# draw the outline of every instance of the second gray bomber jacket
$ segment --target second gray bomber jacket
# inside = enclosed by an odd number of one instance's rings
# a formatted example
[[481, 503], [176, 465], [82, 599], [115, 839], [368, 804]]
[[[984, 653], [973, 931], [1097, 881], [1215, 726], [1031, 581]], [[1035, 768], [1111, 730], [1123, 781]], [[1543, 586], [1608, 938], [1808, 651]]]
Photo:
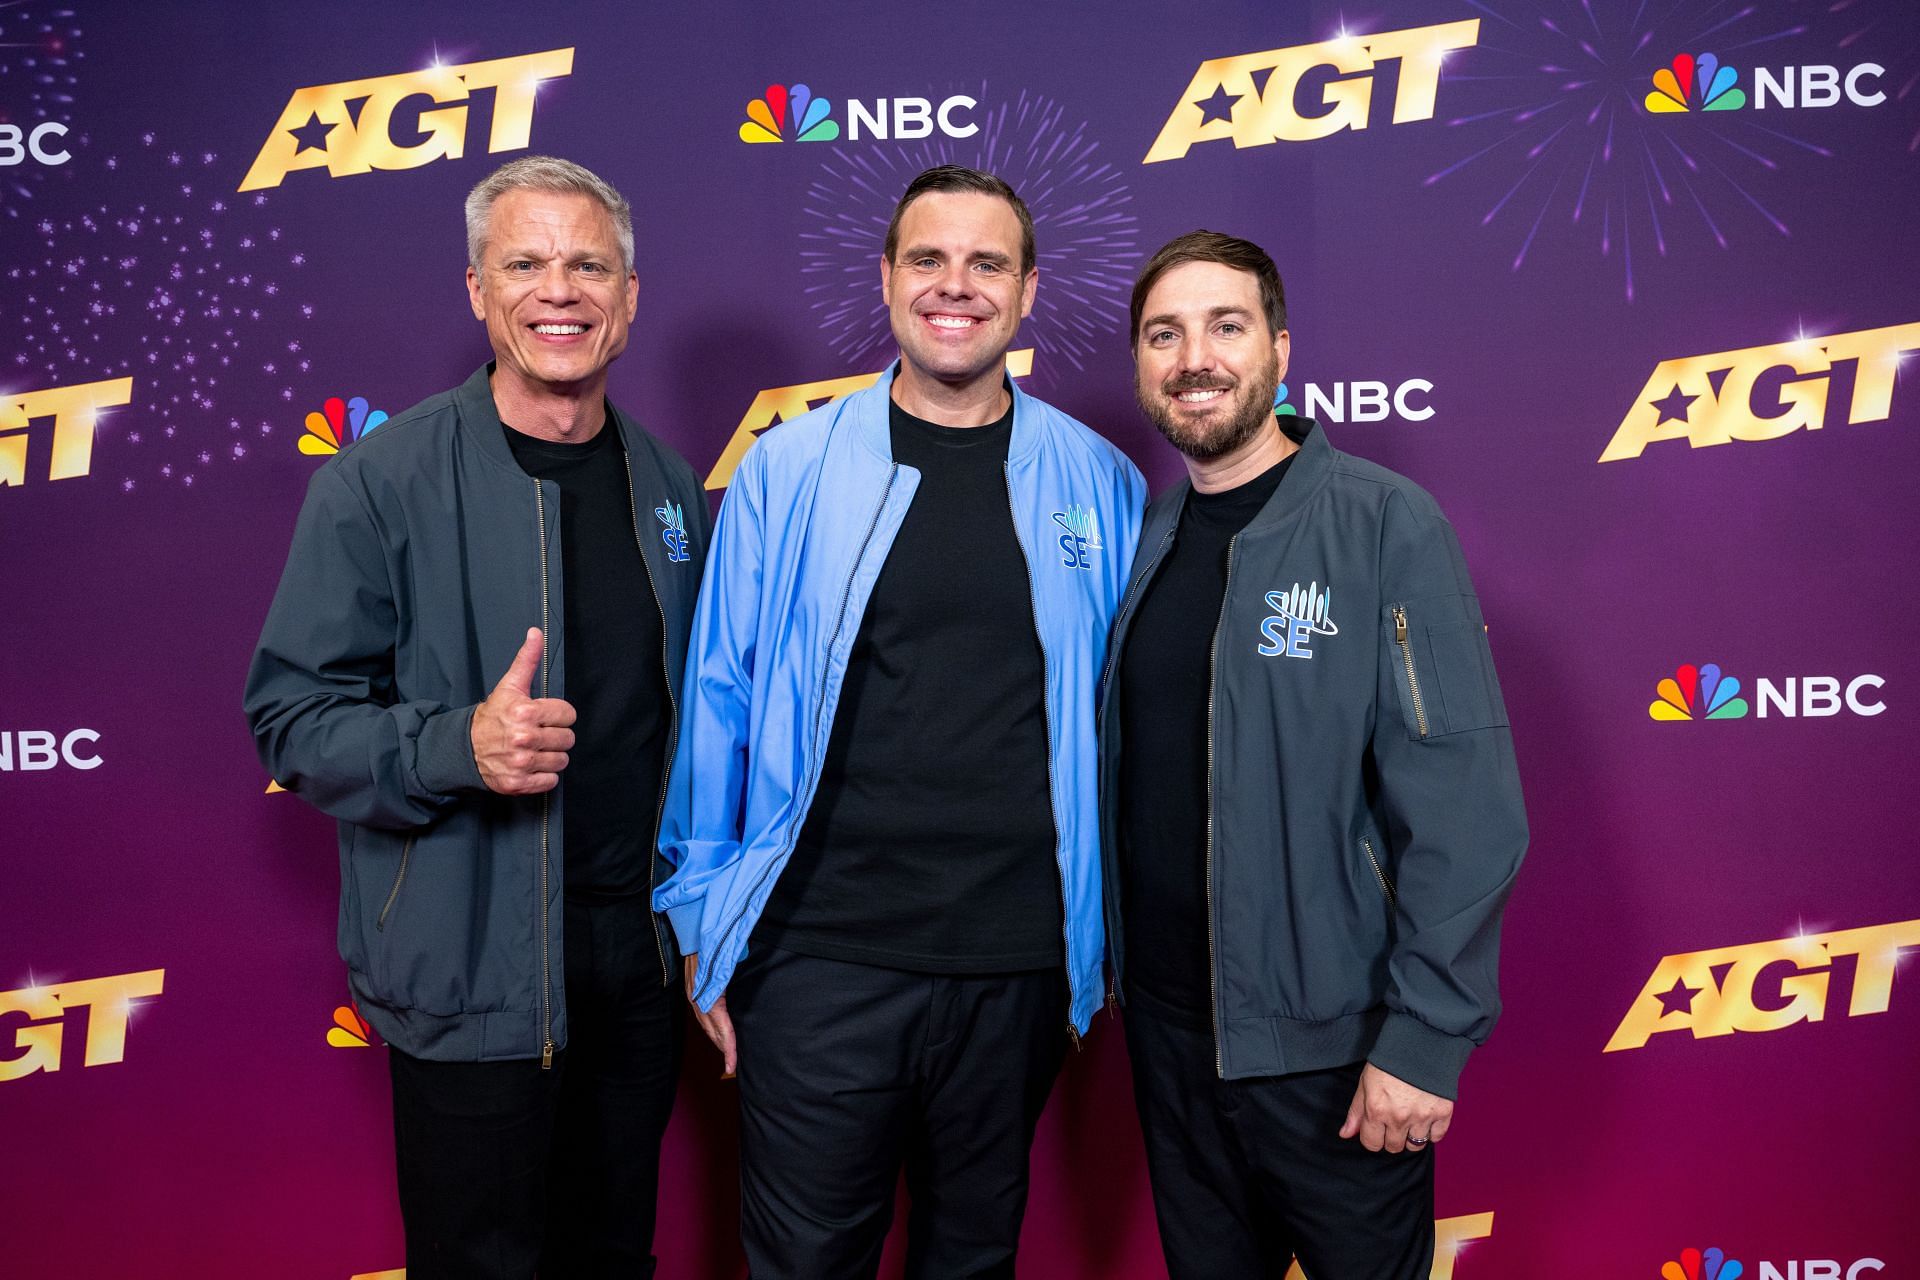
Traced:
[[[1364, 1060], [1422, 1089], [1451, 1098], [1470, 1050], [1484, 1041], [1498, 1015], [1497, 966], [1500, 917], [1528, 838], [1512, 741], [1479, 607], [1456, 536], [1429, 494], [1401, 476], [1333, 449], [1311, 418], [1280, 418], [1302, 450], [1272, 500], [1230, 544], [1226, 596], [1216, 628], [1211, 689], [1206, 882], [1210, 953], [1217, 1072], [1226, 1080], [1318, 1069]], [[1150, 505], [1123, 605], [1113, 624], [1101, 712], [1103, 849], [1109, 939], [1120, 991], [1124, 982], [1117, 778], [1123, 743], [1116, 666], [1144, 589], [1170, 551], [1190, 487], [1184, 479]]]

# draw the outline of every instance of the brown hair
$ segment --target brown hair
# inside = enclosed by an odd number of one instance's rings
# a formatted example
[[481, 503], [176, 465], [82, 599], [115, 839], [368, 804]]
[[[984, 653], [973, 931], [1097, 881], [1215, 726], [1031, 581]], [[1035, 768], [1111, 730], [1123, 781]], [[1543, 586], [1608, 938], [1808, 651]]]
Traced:
[[968, 192], [996, 196], [1007, 201], [1017, 217], [1021, 230], [1021, 275], [1025, 275], [1034, 269], [1036, 258], [1033, 221], [1027, 207], [1012, 187], [1002, 179], [983, 171], [956, 165], [943, 165], [925, 170], [911, 182], [897, 204], [887, 228], [883, 250], [886, 261], [892, 264], [898, 247], [899, 226], [906, 208], [921, 195], [939, 192]]
[[1193, 262], [1213, 262], [1252, 273], [1258, 282], [1262, 307], [1271, 333], [1276, 335], [1286, 328], [1285, 290], [1274, 262], [1262, 248], [1250, 241], [1208, 230], [1195, 230], [1173, 239], [1156, 252], [1143, 269], [1132, 290], [1130, 312], [1130, 346], [1137, 346], [1144, 303], [1153, 285], [1171, 268]]

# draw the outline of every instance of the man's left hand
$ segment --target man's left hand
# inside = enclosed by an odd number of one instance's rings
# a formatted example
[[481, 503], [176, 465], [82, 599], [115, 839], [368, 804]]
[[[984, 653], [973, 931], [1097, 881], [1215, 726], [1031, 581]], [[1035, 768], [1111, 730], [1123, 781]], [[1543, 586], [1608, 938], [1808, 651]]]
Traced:
[[1453, 1101], [1421, 1090], [1369, 1063], [1364, 1066], [1356, 1093], [1338, 1136], [1346, 1140], [1357, 1137], [1369, 1151], [1423, 1151], [1446, 1136], [1454, 1107]]

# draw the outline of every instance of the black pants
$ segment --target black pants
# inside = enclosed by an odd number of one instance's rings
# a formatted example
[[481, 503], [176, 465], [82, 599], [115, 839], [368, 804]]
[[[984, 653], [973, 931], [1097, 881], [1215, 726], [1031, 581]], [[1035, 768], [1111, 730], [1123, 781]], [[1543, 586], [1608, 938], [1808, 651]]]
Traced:
[[1338, 1136], [1364, 1065], [1226, 1082], [1217, 1076], [1211, 1035], [1151, 1016], [1135, 1000], [1127, 1009], [1125, 1024], [1158, 1224], [1171, 1280], [1281, 1280], [1296, 1253], [1309, 1280], [1427, 1280], [1435, 1248], [1432, 1152], [1376, 1153]]
[[426, 1061], [390, 1051], [399, 1191], [410, 1280], [496, 1278], [512, 1280], [651, 1276], [660, 1144], [672, 1106], [680, 1057], [680, 989], [664, 987], [647, 899], [637, 898], [606, 904], [566, 904], [564, 938], [569, 1042], [546, 1071], [537, 1059], [479, 1063]]
[[1065, 1055], [1067, 983], [1060, 969], [985, 976], [930, 975], [817, 958], [770, 948], [750, 957], [730, 983], [727, 1000], [740, 1042], [742, 1234], [753, 1280], [854, 1280], [875, 1275], [891, 1220], [896, 1182], [904, 1163], [911, 1200], [906, 1273], [908, 1278], [1010, 1277], [1028, 1193], [1028, 1154], [1037, 1121]]

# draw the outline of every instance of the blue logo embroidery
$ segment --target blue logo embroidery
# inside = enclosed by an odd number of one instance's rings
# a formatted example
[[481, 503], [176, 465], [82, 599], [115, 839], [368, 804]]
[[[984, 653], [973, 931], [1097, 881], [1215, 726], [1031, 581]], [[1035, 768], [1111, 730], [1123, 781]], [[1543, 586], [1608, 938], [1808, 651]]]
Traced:
[[655, 508], [655, 515], [663, 523], [662, 539], [668, 551], [668, 558], [670, 563], [683, 563], [689, 561], [688, 540], [682, 507], [669, 501], [666, 505]]
[[1104, 549], [1099, 532], [1097, 518], [1091, 509], [1073, 503], [1065, 511], [1052, 513], [1052, 520], [1066, 531], [1056, 539], [1063, 556], [1063, 567], [1092, 570], [1090, 553]]
[[1304, 589], [1297, 583], [1288, 591], [1266, 592], [1265, 600], [1274, 613], [1263, 621], [1260, 628], [1264, 641], [1257, 649], [1259, 655], [1311, 659], [1314, 655], [1310, 645], [1314, 636], [1338, 635], [1338, 627], [1329, 617], [1330, 588], [1320, 589], [1316, 581]]

